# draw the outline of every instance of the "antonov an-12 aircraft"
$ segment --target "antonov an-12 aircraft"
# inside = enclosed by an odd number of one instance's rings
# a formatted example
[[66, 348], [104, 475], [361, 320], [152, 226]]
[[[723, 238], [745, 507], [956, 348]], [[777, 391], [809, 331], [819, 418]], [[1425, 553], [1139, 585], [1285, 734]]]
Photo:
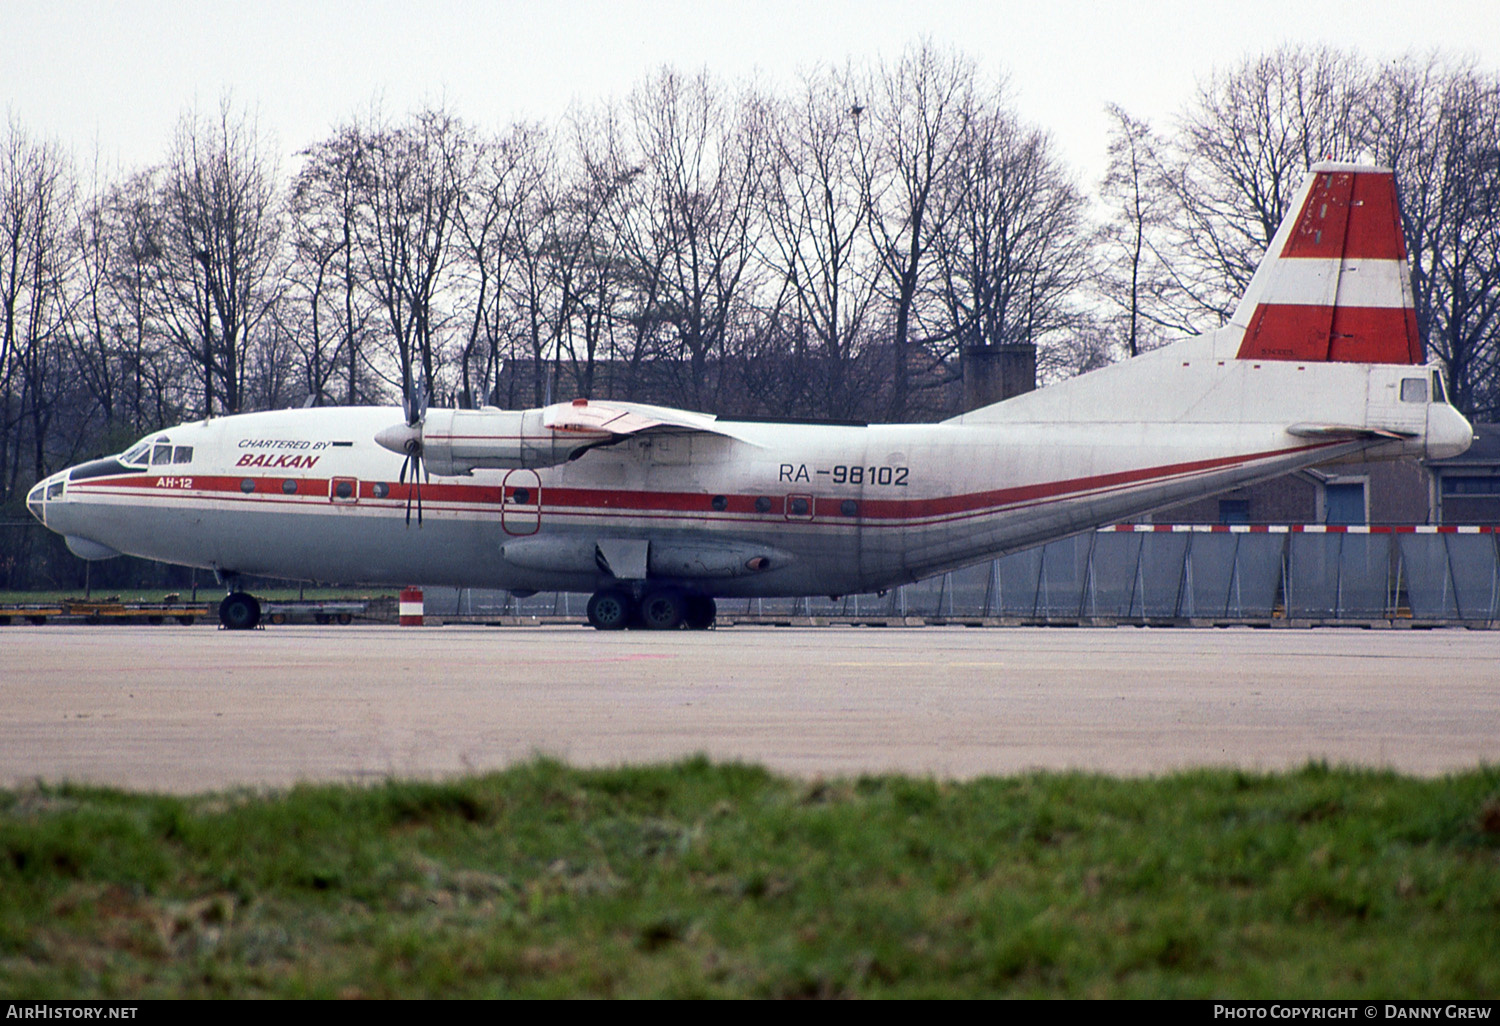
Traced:
[[37, 484], [28, 508], [85, 560], [126, 554], [213, 570], [228, 588], [219, 616], [227, 628], [254, 628], [260, 604], [238, 586], [243, 575], [390, 585], [420, 584], [591, 592], [587, 618], [598, 629], [709, 627], [717, 598], [873, 592], [1303, 467], [1351, 458], [1452, 457], [1470, 446], [1472, 427], [1447, 401], [1438, 369], [1424, 365], [1392, 172], [1379, 168], [1326, 162], [1312, 168], [1229, 324], [1217, 331], [935, 424], [770, 424], [623, 402], [583, 400], [522, 411], [406, 408], [321, 408], [229, 415], [154, 432], [118, 456], [74, 466]]

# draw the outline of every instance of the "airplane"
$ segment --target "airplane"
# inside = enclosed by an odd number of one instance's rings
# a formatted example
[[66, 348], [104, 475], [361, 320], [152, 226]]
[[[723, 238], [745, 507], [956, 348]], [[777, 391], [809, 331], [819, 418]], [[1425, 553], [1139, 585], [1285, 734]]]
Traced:
[[1215, 331], [934, 424], [769, 423], [626, 402], [581, 399], [525, 410], [427, 408], [420, 394], [395, 407], [312, 408], [230, 415], [153, 431], [125, 452], [54, 473], [28, 493], [29, 510], [85, 560], [126, 554], [213, 570], [227, 588], [218, 616], [226, 629], [253, 629], [261, 619], [259, 601], [239, 587], [245, 575], [396, 586], [417, 584], [591, 593], [586, 618], [597, 629], [710, 627], [720, 598], [874, 592], [1302, 468], [1346, 459], [1449, 458], [1468, 449], [1473, 428], [1447, 400], [1438, 368], [1423, 361], [1392, 171], [1329, 161], [1313, 166], [1228, 324]]

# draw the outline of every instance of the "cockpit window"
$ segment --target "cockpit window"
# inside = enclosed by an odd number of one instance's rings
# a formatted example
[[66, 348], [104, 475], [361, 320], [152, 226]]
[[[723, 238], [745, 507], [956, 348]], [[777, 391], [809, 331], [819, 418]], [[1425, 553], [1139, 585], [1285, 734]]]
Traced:
[[152, 452], [151, 461], [152, 465], [165, 464], [170, 464], [172, 461], [172, 445], [168, 442], [162, 441], [155, 444]]
[[173, 463], [180, 464], [192, 462], [193, 452], [192, 446], [176, 446], [173, 450]]
[[143, 441], [132, 448], [119, 458], [120, 463], [130, 465], [144, 465], [148, 462], [151, 446], [150, 441]]
[[1427, 381], [1423, 378], [1404, 378], [1401, 383], [1400, 395], [1401, 401], [1412, 403], [1426, 403], [1428, 398]]
[[1434, 402], [1446, 404], [1448, 400], [1442, 376], [1440, 371], [1434, 370], [1432, 373], [1432, 380], [1433, 398]]

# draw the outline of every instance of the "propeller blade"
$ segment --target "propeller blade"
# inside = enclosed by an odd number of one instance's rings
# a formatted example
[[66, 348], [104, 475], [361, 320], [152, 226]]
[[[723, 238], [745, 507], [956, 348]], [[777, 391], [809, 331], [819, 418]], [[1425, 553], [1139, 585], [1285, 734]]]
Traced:
[[430, 391], [425, 382], [414, 381], [409, 389], [402, 397], [402, 407], [407, 427], [418, 427], [424, 422], [428, 406]]
[[430, 483], [430, 474], [423, 459], [421, 443], [415, 439], [410, 439], [406, 447], [407, 454], [399, 473], [399, 482], [405, 485], [408, 468], [411, 473], [411, 487], [407, 489], [405, 517], [406, 525], [410, 526], [413, 501], [415, 499], [418, 527], [423, 524], [422, 484], [424, 479]]

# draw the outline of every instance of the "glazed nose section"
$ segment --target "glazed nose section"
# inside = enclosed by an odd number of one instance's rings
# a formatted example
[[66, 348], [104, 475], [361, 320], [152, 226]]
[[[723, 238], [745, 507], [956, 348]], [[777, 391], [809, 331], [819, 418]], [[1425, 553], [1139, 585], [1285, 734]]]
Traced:
[[47, 526], [47, 508], [48, 504], [64, 497], [68, 471], [62, 471], [37, 484], [28, 494], [26, 502], [28, 511], [42, 523]]
[[1453, 407], [1444, 403], [1433, 403], [1428, 405], [1428, 417], [1426, 437], [1426, 455], [1428, 459], [1446, 459], [1461, 455], [1471, 446], [1474, 437], [1473, 428], [1469, 421]]
[[45, 514], [44, 499], [46, 487], [45, 482], [35, 486], [27, 496], [26, 504], [29, 512], [45, 526]]

